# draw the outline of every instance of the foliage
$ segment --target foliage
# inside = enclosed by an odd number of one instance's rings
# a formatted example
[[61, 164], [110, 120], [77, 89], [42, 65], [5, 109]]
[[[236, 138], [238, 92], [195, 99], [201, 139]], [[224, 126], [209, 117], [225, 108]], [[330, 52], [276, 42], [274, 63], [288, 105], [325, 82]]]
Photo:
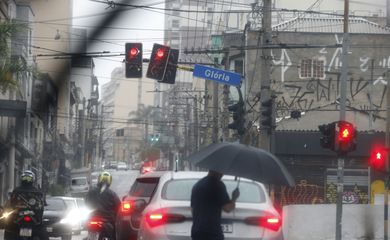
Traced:
[[141, 161], [142, 159], [143, 161], [147, 159], [148, 157], [153, 156], [158, 156], [160, 154], [160, 150], [159, 148], [151, 147], [149, 148], [143, 149], [140, 154]]
[[51, 184], [49, 187], [49, 191], [48, 191], [51, 196], [63, 196], [65, 193], [65, 189], [62, 185], [58, 184]]
[[26, 28], [25, 24], [16, 23], [8, 21], [0, 22], [0, 90], [3, 94], [8, 90], [13, 90], [17, 88], [18, 84], [17, 80], [13, 77], [16, 75], [29, 72], [33, 74], [36, 74], [35, 68], [30, 67], [23, 61], [19, 58], [10, 58], [10, 40], [13, 35], [20, 31], [24, 28]]

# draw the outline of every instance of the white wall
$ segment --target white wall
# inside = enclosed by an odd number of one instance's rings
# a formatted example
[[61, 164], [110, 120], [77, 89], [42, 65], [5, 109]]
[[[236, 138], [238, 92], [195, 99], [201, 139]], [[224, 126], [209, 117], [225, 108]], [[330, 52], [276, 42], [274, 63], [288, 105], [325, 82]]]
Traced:
[[[320, 205], [297, 205], [285, 206], [283, 209], [283, 232], [286, 240], [335, 240], [336, 216], [336, 204], [322, 204]], [[342, 239], [345, 240], [368, 239], [373, 240], [378, 239], [383, 239], [383, 223], [384, 209], [383, 205], [374, 205], [350, 204], [348, 205], [343, 205], [342, 234]]]

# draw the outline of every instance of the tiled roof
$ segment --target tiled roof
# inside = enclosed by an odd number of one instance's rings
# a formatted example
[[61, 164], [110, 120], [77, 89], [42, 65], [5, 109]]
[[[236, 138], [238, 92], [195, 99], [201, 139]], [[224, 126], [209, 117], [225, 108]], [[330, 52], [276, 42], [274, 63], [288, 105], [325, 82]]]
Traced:
[[[333, 33], [342, 33], [344, 25], [344, 18], [316, 18], [302, 17], [300, 18], [295, 18], [291, 20], [273, 26], [273, 31], [286, 32], [310, 32]], [[374, 34], [390, 34], [390, 28], [383, 27], [376, 23], [367, 20], [362, 18], [349, 18], [349, 33]]]

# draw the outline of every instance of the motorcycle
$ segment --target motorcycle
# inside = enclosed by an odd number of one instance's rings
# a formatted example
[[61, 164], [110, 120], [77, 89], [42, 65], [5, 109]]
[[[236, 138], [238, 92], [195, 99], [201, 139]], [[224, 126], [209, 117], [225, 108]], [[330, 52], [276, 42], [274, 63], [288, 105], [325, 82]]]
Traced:
[[[20, 211], [12, 210], [7, 211], [3, 211], [1, 218], [4, 222], [11, 221], [10, 216], [13, 214], [12, 227], [8, 228], [4, 228], [7, 236], [7, 239], [30, 240], [39, 240], [40, 238], [33, 233], [41, 226], [40, 220], [36, 216], [34, 211], [30, 210], [18, 210]], [[8, 225], [7, 223], [4, 224]]]
[[48, 239], [43, 230], [44, 228], [42, 224], [42, 217], [40, 213], [40, 209], [43, 209], [43, 205], [42, 201], [33, 194], [35, 193], [27, 193], [23, 194], [19, 194], [16, 199], [13, 208], [3, 209], [0, 219], [2, 221], [5, 232], [4, 235], [6, 239], [25, 240], [31, 240]]
[[113, 236], [114, 232], [114, 226], [110, 222], [103, 218], [99, 216], [95, 215], [93, 215], [89, 220], [87, 223], [87, 227], [88, 233], [87, 240], [111, 240], [111, 236]]

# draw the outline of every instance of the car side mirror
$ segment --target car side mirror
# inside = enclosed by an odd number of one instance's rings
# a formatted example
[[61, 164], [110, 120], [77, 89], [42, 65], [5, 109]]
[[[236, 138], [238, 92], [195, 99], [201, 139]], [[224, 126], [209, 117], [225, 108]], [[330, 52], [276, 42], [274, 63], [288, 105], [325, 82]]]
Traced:
[[145, 200], [143, 199], [138, 199], [134, 201], [134, 208], [136, 212], [142, 212], [145, 208], [147, 204]]

